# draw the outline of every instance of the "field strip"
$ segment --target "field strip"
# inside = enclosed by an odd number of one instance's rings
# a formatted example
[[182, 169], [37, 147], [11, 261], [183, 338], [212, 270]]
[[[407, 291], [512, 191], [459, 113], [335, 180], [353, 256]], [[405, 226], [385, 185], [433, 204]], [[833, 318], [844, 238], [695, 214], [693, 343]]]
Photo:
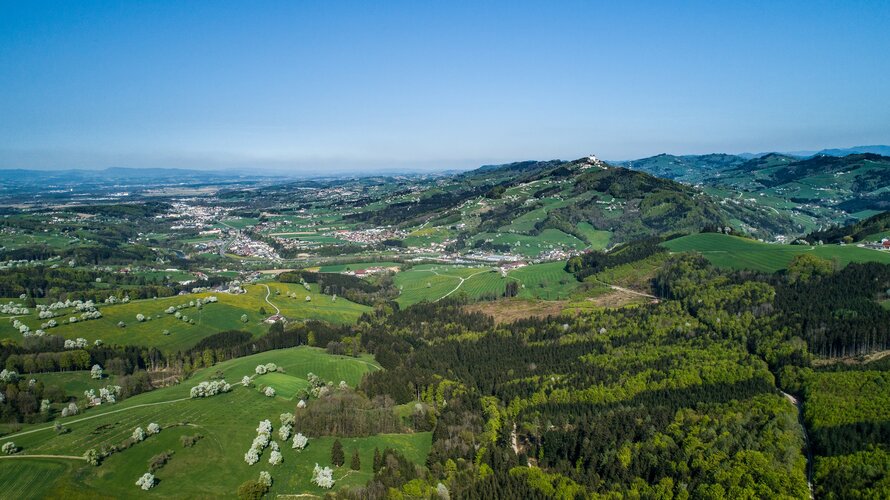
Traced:
[[36, 454], [32, 455], [16, 455], [0, 456], [0, 459], [17, 459], [15, 458], [24, 459], [38, 458], [57, 459], [86, 460], [84, 457], [80, 456], [56, 455], [42, 454]]
[[269, 299], [271, 292], [270, 288], [265, 284], [261, 284], [266, 288], [267, 292], [267, 293], [264, 300], [271, 306], [275, 309], [276, 313], [276, 314], [280, 314], [280, 309], [272, 303]]

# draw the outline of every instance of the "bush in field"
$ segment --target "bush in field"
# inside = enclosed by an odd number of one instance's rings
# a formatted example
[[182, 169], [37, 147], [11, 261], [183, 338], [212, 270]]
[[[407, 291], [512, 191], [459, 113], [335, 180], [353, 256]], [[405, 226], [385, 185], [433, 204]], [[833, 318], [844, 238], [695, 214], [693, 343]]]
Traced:
[[91, 371], [91, 378], [96, 379], [101, 379], [103, 375], [103, 371], [102, 367], [98, 364], [96, 364], [92, 366]]
[[283, 456], [282, 455], [279, 451], [275, 451], [273, 450], [270, 454], [269, 461], [268, 459], [269, 464], [274, 466], [277, 465], [281, 464], [283, 460]]
[[261, 481], [248, 480], [241, 484], [238, 489], [238, 498], [242, 500], [260, 500], [268, 492], [269, 488]]
[[18, 447], [14, 443], [10, 441], [3, 444], [0, 450], [3, 454], [8, 455], [12, 455], [18, 451]]
[[139, 442], [145, 439], [146, 435], [145, 436], [145, 432], [141, 427], [137, 427], [134, 431], [132, 435], [132, 439], [136, 442]]
[[147, 427], [147, 434], [150, 435], [156, 434], [160, 432], [161, 428], [160, 427], [157, 423], [150, 423]]
[[264, 395], [268, 397], [273, 397], [276, 395], [276, 391], [271, 386], [267, 386], [264, 391]]

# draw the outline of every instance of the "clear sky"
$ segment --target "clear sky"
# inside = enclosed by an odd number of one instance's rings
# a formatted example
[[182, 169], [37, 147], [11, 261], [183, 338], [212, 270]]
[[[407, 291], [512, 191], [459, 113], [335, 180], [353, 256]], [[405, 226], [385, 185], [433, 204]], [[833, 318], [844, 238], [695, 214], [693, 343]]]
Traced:
[[134, 1], [128, 2], [0, 0], [0, 168], [103, 168], [108, 166], [273, 169], [323, 174], [340, 169], [461, 168], [522, 159], [571, 159], [591, 153], [607, 159], [629, 159], [665, 152], [678, 153], [786, 151], [890, 143], [890, 1], [582, 2], [285, 1]]

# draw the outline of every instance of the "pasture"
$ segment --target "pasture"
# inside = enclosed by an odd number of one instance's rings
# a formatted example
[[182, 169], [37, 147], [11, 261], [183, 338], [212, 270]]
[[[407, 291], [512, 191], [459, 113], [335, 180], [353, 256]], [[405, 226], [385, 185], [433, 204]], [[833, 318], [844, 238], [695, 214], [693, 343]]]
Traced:
[[686, 236], [664, 242], [663, 246], [674, 252], [699, 252], [713, 264], [718, 267], [732, 269], [748, 269], [769, 272], [774, 272], [787, 268], [794, 256], [808, 252], [824, 259], [835, 261], [842, 267], [852, 262], [877, 262], [890, 264], [890, 252], [886, 252], [858, 247], [854, 245], [829, 245], [813, 246], [770, 244], [742, 238], [715, 233], [701, 233]]
[[[14, 498], [62, 497], [68, 498], [105, 497], [128, 498], [143, 494], [164, 498], [232, 497], [241, 483], [257, 477], [261, 470], [270, 471], [274, 481], [271, 494], [306, 494], [322, 496], [326, 492], [309, 483], [314, 464], [330, 465], [330, 448], [334, 437], [310, 438], [308, 448], [299, 452], [278, 437], [279, 414], [295, 411], [295, 402], [282, 397], [267, 398], [253, 387], [234, 386], [231, 392], [200, 399], [188, 399], [189, 388], [214, 376], [219, 369], [233, 385], [244, 375], [253, 374], [255, 365], [273, 362], [285, 369], [283, 376], [304, 377], [310, 370], [325, 379], [356, 384], [364, 373], [380, 368], [371, 359], [329, 355], [320, 349], [301, 347], [267, 352], [221, 363], [199, 371], [182, 384], [135, 396], [115, 405], [98, 407], [60, 420], [69, 432], [57, 435], [50, 423], [25, 425], [20, 432], [0, 438], [0, 442], [13, 441], [23, 450], [14, 458], [0, 459], [0, 487], [5, 495], [14, 491]], [[390, 434], [358, 438], [340, 438], [348, 458], [358, 448], [361, 458], [361, 470], [334, 469], [335, 488], [363, 484], [372, 476], [371, 468], [374, 448], [390, 447], [399, 450], [418, 464], [423, 464], [431, 444], [431, 433]], [[269, 449], [264, 450], [259, 463], [249, 467], [243, 458], [255, 435], [258, 421], [269, 418], [273, 425], [273, 439], [281, 445], [283, 463], [277, 466], [268, 465]], [[96, 468], [79, 459], [87, 449], [120, 443], [129, 437], [137, 426], [145, 427], [152, 422], [160, 423], [162, 431], [108, 457]], [[168, 464], [154, 474], [159, 482], [147, 493], [142, 493], [134, 483], [148, 468], [149, 459], [166, 450], [174, 452]], [[179, 442], [182, 436], [204, 435], [193, 447], [185, 447]], [[56, 455], [60, 458], [28, 458], [27, 455]], [[254, 379], [258, 384], [266, 375]]]

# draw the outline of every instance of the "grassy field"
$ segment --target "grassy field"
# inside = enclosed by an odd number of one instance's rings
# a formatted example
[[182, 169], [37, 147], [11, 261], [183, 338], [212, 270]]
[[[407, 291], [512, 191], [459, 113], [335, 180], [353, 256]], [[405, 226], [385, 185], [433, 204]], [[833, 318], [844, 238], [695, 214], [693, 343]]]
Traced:
[[695, 251], [700, 253], [716, 266], [731, 269], [750, 269], [769, 272], [774, 272], [786, 268], [796, 254], [811, 252], [818, 257], [835, 261], [842, 267], [852, 262], [865, 262], [872, 261], [890, 264], [890, 252], [885, 252], [862, 248], [852, 245], [841, 246], [833, 245], [811, 246], [768, 244], [742, 238], [714, 233], [702, 233], [682, 237], [665, 242], [664, 246], [673, 252]]
[[[294, 451], [288, 443], [280, 442], [284, 461], [279, 467], [267, 464], [269, 450], [265, 450], [259, 463], [249, 467], [242, 458], [255, 436], [257, 423], [264, 418], [272, 421], [276, 441], [280, 413], [295, 410], [295, 403], [283, 397], [267, 398], [252, 387], [235, 386], [231, 392], [203, 399], [187, 399], [190, 387], [222, 370], [229, 382], [237, 382], [244, 374], [253, 374], [255, 365], [274, 362], [286, 370], [286, 376], [301, 377], [310, 371], [327, 380], [344, 380], [351, 385], [356, 384], [365, 372], [379, 368], [371, 359], [328, 355], [323, 350], [302, 347], [267, 352], [218, 364], [200, 371], [183, 384], [136, 396], [113, 406], [96, 408], [60, 421], [71, 431], [57, 436], [49, 424], [26, 425], [20, 433], [0, 438], [1, 442], [14, 441], [22, 450], [20, 455], [46, 454], [67, 457], [54, 459], [20, 458], [0, 460], [0, 487], [4, 497], [13, 498], [63, 497], [68, 498], [102, 497], [128, 498], [142, 494], [165, 498], [207, 498], [232, 497], [242, 481], [256, 478], [261, 470], [270, 471], [274, 481], [271, 494], [306, 494], [322, 496], [324, 492], [310, 483], [311, 471], [315, 464], [329, 465], [332, 438], [310, 438], [309, 446], [301, 452]], [[361, 471], [351, 472], [344, 468], [335, 470], [336, 487], [364, 484], [370, 478], [374, 447], [398, 449], [421, 465], [430, 449], [431, 433], [417, 433], [340, 439], [348, 456], [358, 448], [362, 461]], [[162, 432], [111, 456], [98, 467], [93, 467], [78, 459], [87, 449], [124, 441], [138, 425], [145, 428], [151, 421], [161, 425]], [[142, 493], [134, 483], [147, 470], [149, 458], [166, 450], [174, 450], [174, 456], [156, 475], [158, 483], [149, 493]], [[197, 433], [205, 436], [193, 448], [184, 448], [179, 441], [180, 437]]]
[[591, 249], [596, 250], [603, 250], [608, 246], [611, 236], [611, 232], [596, 229], [590, 224], [586, 222], [577, 223], [577, 230], [581, 232], [589, 244]]
[[93, 379], [89, 370], [81, 370], [77, 371], [63, 372], [41, 373], [33, 374], [28, 377], [44, 383], [45, 387], [51, 387], [55, 386], [63, 389], [66, 393], [82, 399], [84, 391], [92, 389], [98, 392], [100, 388], [110, 385], [116, 384], [116, 376], [107, 374], [101, 379]]
[[[264, 285], [248, 285], [246, 294], [206, 293], [133, 301], [126, 304], [100, 305], [103, 318], [67, 324], [68, 312], [55, 319], [61, 324], [48, 332], [71, 339], [81, 337], [91, 342], [99, 338], [106, 344], [126, 344], [152, 346], [169, 350], [186, 349], [210, 334], [232, 329], [244, 330], [259, 335], [269, 328], [262, 320], [275, 313], [274, 307], [265, 301], [267, 285], [270, 290], [269, 300], [290, 320], [316, 319], [343, 324], [354, 323], [363, 312], [370, 311], [369, 307], [354, 303], [342, 298], [332, 301], [332, 297], [320, 293], [315, 284], [308, 293], [302, 285], [271, 282]], [[201, 310], [191, 307], [180, 309], [181, 313], [196, 321], [194, 326], [164, 312], [168, 307], [181, 305], [214, 294], [219, 302], [205, 305]], [[9, 322], [2, 321], [0, 325], [0, 338], [22, 339]], [[32, 309], [30, 316], [18, 318], [34, 330], [39, 329], [42, 322]], [[142, 322], [136, 321], [136, 314], [142, 314], [152, 319]], [[245, 313], [249, 319], [245, 324], [240, 319]], [[297, 293], [297, 299], [286, 296], [290, 292]], [[117, 326], [120, 321], [125, 323], [125, 327]], [[307, 295], [312, 299], [308, 302], [304, 299]], [[168, 330], [171, 334], [163, 335], [164, 330]], [[260, 313], [261, 307], [266, 313]]]
[[562, 262], [551, 262], [523, 267], [508, 272], [506, 278], [488, 266], [467, 267], [448, 265], [421, 265], [395, 275], [395, 285], [401, 287], [402, 293], [396, 300], [402, 307], [423, 301], [436, 301], [446, 296], [465, 297], [473, 299], [502, 296], [508, 281], [519, 281], [520, 287], [519, 298], [554, 300], [566, 298], [578, 287], [578, 283], [572, 275], [564, 271]]

